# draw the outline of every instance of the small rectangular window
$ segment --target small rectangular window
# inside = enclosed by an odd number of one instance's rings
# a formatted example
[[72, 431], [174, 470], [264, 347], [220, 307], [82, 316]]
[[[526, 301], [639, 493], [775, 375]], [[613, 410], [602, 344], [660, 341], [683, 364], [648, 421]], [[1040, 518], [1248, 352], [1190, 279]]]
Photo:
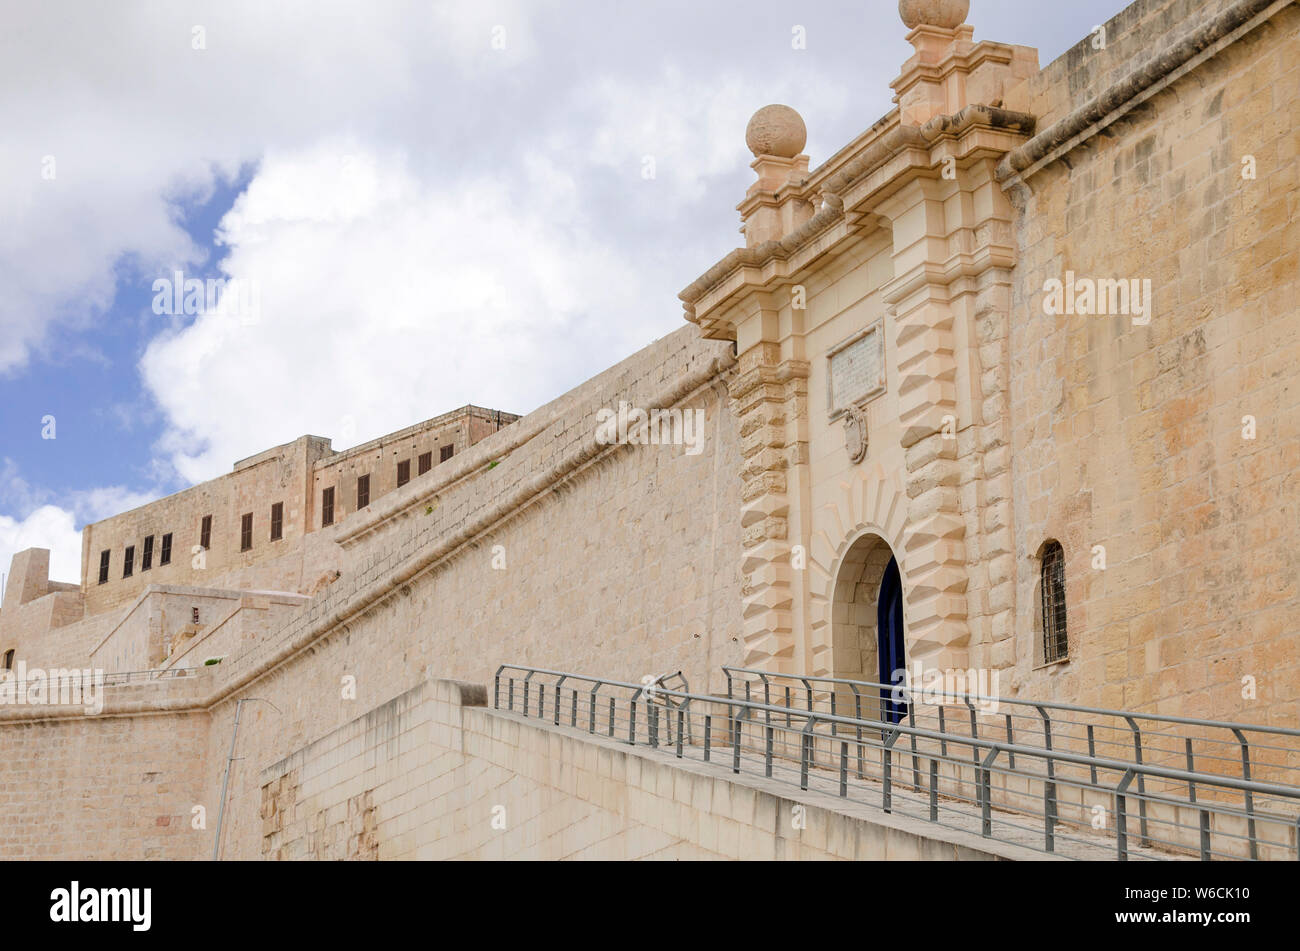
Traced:
[[202, 518], [201, 524], [200, 541], [200, 547], [206, 551], [210, 549], [211, 543], [212, 515], [207, 515]]
[[133, 576], [134, 566], [134, 556], [135, 550], [134, 546], [127, 546], [125, 550], [125, 554], [123, 576], [124, 578]]
[[4, 653], [4, 669], [8, 670], [12, 670], [15, 651], [13, 648]]
[[440, 462], [444, 462], [452, 458], [454, 451], [454, 445], [449, 445], [440, 448]]
[[323, 490], [322, 495], [322, 508], [321, 521], [322, 527], [332, 525], [334, 521], [334, 495], [335, 491], [334, 487], [330, 487]]
[[253, 513], [245, 513], [241, 518], [241, 551], [247, 551], [252, 548], [253, 540]]
[[359, 477], [357, 485], [357, 509], [359, 510], [368, 506], [370, 499], [370, 478], [368, 474]]
[[270, 541], [276, 541], [282, 539], [283, 525], [283, 504], [277, 502], [272, 505], [271, 512], [271, 518]]
[[145, 538], [141, 557], [141, 570], [144, 571], [150, 570], [152, 566], [154, 543], [154, 536], [150, 535]]
[[422, 475], [428, 472], [432, 466], [432, 452], [426, 452], [419, 455], [418, 460], [418, 474]]
[[165, 533], [162, 537], [159, 565], [166, 565], [171, 562], [172, 540], [173, 536], [172, 533]]
[[196, 606], [192, 606], [192, 623], [196, 625], [200, 624], [200, 609]]
[[403, 460], [398, 462], [397, 467], [397, 486], [402, 487], [410, 481], [410, 460]]
[[110, 560], [111, 555], [110, 550], [102, 550], [100, 558], [98, 584], [104, 584], [109, 580]]

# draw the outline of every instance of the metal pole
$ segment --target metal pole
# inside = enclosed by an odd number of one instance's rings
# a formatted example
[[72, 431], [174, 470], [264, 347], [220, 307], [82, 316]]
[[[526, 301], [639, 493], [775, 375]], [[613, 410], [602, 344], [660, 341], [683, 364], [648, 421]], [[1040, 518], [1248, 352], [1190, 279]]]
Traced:
[[221, 841], [221, 837], [230, 771], [233, 761], [239, 723], [242, 710], [242, 706], [246, 699], [239, 699], [237, 703], [231, 743], [224, 777], [218, 817], [214, 840], [213, 860], [218, 861]]

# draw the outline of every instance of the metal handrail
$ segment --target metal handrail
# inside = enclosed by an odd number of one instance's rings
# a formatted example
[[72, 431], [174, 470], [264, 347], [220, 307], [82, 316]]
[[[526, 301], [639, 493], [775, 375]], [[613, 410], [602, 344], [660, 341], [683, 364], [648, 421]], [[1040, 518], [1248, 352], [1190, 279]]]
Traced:
[[[1113, 716], [1120, 718], [1133, 718], [1184, 725], [1207, 726], [1233, 731], [1237, 730], [1300, 737], [1300, 729], [1193, 718], [1172, 715], [1123, 711], [1048, 701], [986, 696], [954, 691], [944, 691], [958, 700], [978, 702], [992, 700], [998, 703]], [[831, 683], [849, 686], [862, 686], [895, 690], [906, 685], [886, 683], [765, 671], [759, 669], [721, 665], [728, 683], [730, 697], [731, 673], [751, 674], [761, 679], [766, 677], [792, 679], [807, 683]]]
[[[1248, 820], [1248, 837], [1220, 827], [1218, 837], [1249, 841], [1251, 859], [1257, 857], [1258, 844], [1288, 848], [1290, 843], [1257, 839], [1257, 822], [1295, 827], [1295, 846], [1300, 849], [1300, 829], [1292, 816], [1258, 810], [1253, 798], [1261, 795], [1300, 804], [1300, 787], [1081, 753], [1050, 746], [1041, 747], [869, 718], [795, 708], [729, 696], [724, 698], [659, 687], [654, 693], [682, 701], [677, 710], [677, 756], [683, 756], [683, 723], [689, 721], [688, 703], [725, 705], [731, 730], [733, 771], [740, 772], [742, 739], [745, 722], [765, 730], [764, 771], [770, 778], [775, 771], [774, 735], [800, 733], [800, 788], [807, 788], [815, 743], [829, 739], [841, 743], [840, 796], [847, 795], [848, 743], [858, 746], [858, 778], [862, 779], [862, 751], [865, 746], [881, 754], [885, 810], [892, 811], [891, 765], [893, 756], [912, 758], [913, 788], [920, 790], [918, 759], [929, 760], [930, 782], [929, 819], [937, 822], [938, 764], [942, 762], [958, 769], [956, 794], [945, 791], [945, 799], [971, 803], [981, 811], [981, 833], [990, 836], [994, 791], [991, 776], [1017, 777], [1043, 783], [1045, 851], [1053, 852], [1057, 825], [1070, 825], [1059, 817], [1058, 785], [1114, 797], [1119, 858], [1129, 858], [1125, 800], [1137, 797], [1141, 810], [1141, 842], [1167, 844], [1178, 849], [1190, 849], [1186, 842], [1158, 840], [1148, 825], [1170, 824], [1185, 832], [1191, 828], [1178, 821], [1148, 816], [1147, 804], [1195, 809], [1200, 817], [1200, 846], [1202, 858], [1210, 857], [1211, 817]], [[608, 735], [613, 737], [618, 723], [627, 722], [627, 743], [637, 745], [637, 704], [645, 685], [521, 665], [501, 664], [494, 677], [494, 707], [502, 709], [502, 674], [520, 672], [525, 685], [524, 716], [531, 716], [527, 689], [534, 678], [556, 678], [554, 723], [558, 726], [562, 683], [572, 680], [590, 684], [587, 733], [596, 733], [598, 692], [605, 687], [629, 692], [626, 721], [618, 720], [616, 698], [609, 696]], [[1150, 794], [1142, 787], [1147, 778], [1241, 793], [1245, 800], [1244, 811], [1221, 803]], [[976, 770], [977, 800], [964, 798], [960, 768]], [[1086, 767], [1092, 782], [1055, 775], [1057, 765]], [[646, 710], [649, 746], [658, 746], [658, 707]], [[1046, 774], [1027, 772], [1014, 766], [1016, 756], [1045, 762]], [[704, 760], [711, 759], [711, 716], [704, 715]], [[973, 759], [959, 759], [946, 753], [949, 743], [968, 748]], [[1098, 771], [1122, 776], [1116, 787], [1097, 782]], [[507, 679], [508, 709], [515, 710], [514, 687], [517, 678], [510, 674]], [[811, 696], [811, 684], [834, 679], [784, 675], [805, 684]], [[538, 684], [538, 716], [544, 712], [547, 684]], [[578, 728], [578, 691], [574, 688], [570, 720]], [[940, 753], [916, 747], [917, 739], [938, 743]], [[1050, 722], [1042, 704], [1019, 701], [1034, 707]], [[894, 747], [903, 736], [912, 744], [910, 749]], [[1016, 828], [1015, 823], [1000, 815], [999, 822]], [[830, 736], [816, 732], [819, 726], [830, 730]]]

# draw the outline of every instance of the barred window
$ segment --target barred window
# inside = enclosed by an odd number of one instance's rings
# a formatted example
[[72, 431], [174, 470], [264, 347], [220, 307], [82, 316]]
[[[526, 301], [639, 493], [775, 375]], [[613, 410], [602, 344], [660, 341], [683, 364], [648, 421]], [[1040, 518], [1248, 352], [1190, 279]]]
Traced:
[[410, 459], [397, 462], [397, 486], [402, 487], [410, 481]]
[[1043, 663], [1050, 663], [1065, 659], [1068, 653], [1064, 557], [1062, 546], [1057, 541], [1049, 541], [1044, 547], [1041, 562], [1041, 599], [1043, 654]]
[[241, 551], [247, 551], [252, 548], [253, 540], [253, 513], [246, 513], [242, 516], [241, 523]]
[[335, 491], [334, 487], [329, 487], [322, 491], [321, 521], [322, 527], [332, 525], [334, 521], [334, 495]]
[[271, 512], [270, 541], [280, 540], [283, 536], [283, 503], [276, 502], [272, 505]]
[[160, 566], [169, 564], [171, 559], [173, 533], [165, 533], [162, 537], [161, 549], [159, 562]]

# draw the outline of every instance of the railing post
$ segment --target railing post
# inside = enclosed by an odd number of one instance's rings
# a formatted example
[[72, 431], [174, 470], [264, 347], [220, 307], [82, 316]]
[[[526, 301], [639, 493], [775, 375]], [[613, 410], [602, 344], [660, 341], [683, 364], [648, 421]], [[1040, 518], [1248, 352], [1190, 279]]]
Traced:
[[590, 693], [589, 704], [589, 733], [594, 735], [596, 723], [596, 702], [597, 694], [603, 683], [598, 681], [593, 687]]
[[[1088, 754], [1090, 758], [1095, 760], [1096, 755], [1095, 750], [1095, 732], [1093, 724], [1087, 724], [1086, 729], [1088, 748]], [[1091, 784], [1095, 786], [1098, 784], [1097, 768], [1095, 762], [1090, 764], [1090, 776]]]
[[[860, 722], [856, 727], [856, 741], [857, 777], [860, 779], [864, 778], [864, 771], [862, 737], [862, 729]], [[854, 694], [855, 712], [855, 719], [861, 721], [862, 717], [861, 700], [861, 694], [856, 685], [851, 685]]]
[[[1138, 773], [1137, 777], [1139, 802], [1140, 834], [1142, 845], [1149, 845], [1147, 810], [1147, 806], [1145, 794], [1145, 777], [1144, 773]], [[1139, 766], [1143, 765], [1141, 734], [1135, 719], [1131, 717], [1124, 717], [1134, 734], [1135, 763]]]
[[508, 680], [508, 703], [510, 712], [513, 712], [514, 684], [515, 682], [513, 675]]
[[504, 668], [503, 666], [498, 668], [494, 676], [494, 689], [493, 708], [499, 710], [500, 686], [501, 673]]
[[611, 738], [615, 735], [616, 723], [616, 698], [612, 696], [609, 699], [609, 719], [608, 734]]
[[848, 745], [847, 741], [841, 741], [840, 759], [839, 794], [841, 798], [847, 797], [848, 767]]
[[[969, 712], [969, 717], [971, 736], [973, 740], [978, 739], [978, 733], [977, 716], [975, 708], [968, 696], [966, 702]], [[978, 766], [980, 762], [979, 749], [972, 743], [972, 754], [974, 763]]]
[[732, 717], [733, 761], [733, 773], [738, 775], [740, 771], [741, 749], [741, 717]]
[[1200, 857], [1202, 861], [1211, 861], [1211, 837], [1210, 816], [1208, 810], [1202, 809], [1199, 812], [1200, 838]]
[[990, 838], [992, 829], [991, 810], [991, 766], [1001, 750], [998, 746], [994, 745], [979, 766], [980, 785], [979, 790], [981, 806], [981, 819], [982, 835]]
[[546, 684], [544, 683], [539, 684], [538, 697], [538, 711], [537, 715], [539, 719], [544, 718], [544, 708], [546, 692]]
[[578, 692], [576, 686], [571, 692], [571, 727], [576, 728], [577, 717], [578, 713]]
[[765, 776], [770, 779], [773, 774], [773, 761], [774, 727], [769, 724], [765, 726]]
[[1132, 769], [1130, 769], [1125, 771], [1115, 791], [1116, 833], [1118, 860], [1123, 861], [1128, 861], [1126, 792], [1135, 775]]
[[900, 734], [900, 730], [894, 729], [882, 747], [882, 809], [887, 813], [892, 812], [892, 754], [893, 746]]
[[[1005, 715], [1007, 739], [1009, 745], [1014, 744], [1013, 727], [1013, 722], [1012, 715], [1009, 713]], [[1008, 751], [1008, 769], [1015, 770], [1015, 753]]]
[[802, 790], [808, 790], [808, 778], [810, 762], [810, 752], [812, 739], [811, 734], [815, 725], [815, 721], [810, 713], [805, 727], [801, 734], [801, 762], [800, 766], [801, 776], [800, 781]]
[[528, 716], [530, 693], [530, 682], [534, 672], [530, 670], [523, 679], [522, 711], [524, 716]]
[[679, 707], [677, 711], [676, 757], [680, 759], [683, 757], [684, 710]]
[[629, 726], [628, 743], [635, 746], [636, 738], [636, 717], [637, 703], [635, 698], [629, 701]]
[[562, 675], [555, 685], [555, 709], [553, 725], [559, 726], [560, 717], [562, 694], [562, 686], [568, 675]]
[[[1185, 739], [1185, 754], [1188, 773], [1194, 772], [1193, 743], [1192, 739], [1189, 737]], [[1194, 780], [1188, 779], [1188, 793], [1190, 802], [1196, 803], [1196, 786]]]
[[938, 816], [938, 771], [939, 763], [937, 759], [931, 758], [929, 761], [929, 795], [930, 821], [937, 822]]
[[712, 714], [705, 714], [704, 721], [704, 735], [703, 758], [704, 762], [710, 762], [711, 756], [711, 728]]
[[649, 745], [653, 748], [658, 748], [658, 707], [652, 700], [647, 699], [646, 707], [648, 723], [648, 731]]
[[[1250, 790], [1246, 790], [1244, 794], [1245, 807], [1248, 819], [1248, 829], [1250, 857], [1253, 861], [1258, 858], [1258, 847], [1256, 833], [1256, 824], [1254, 812], [1253, 795]], [[1251, 781], [1251, 767], [1248, 742], [1242, 731], [1234, 728], [1232, 731], [1237, 738], [1241, 746], [1242, 758], [1242, 772], [1243, 780]]]

